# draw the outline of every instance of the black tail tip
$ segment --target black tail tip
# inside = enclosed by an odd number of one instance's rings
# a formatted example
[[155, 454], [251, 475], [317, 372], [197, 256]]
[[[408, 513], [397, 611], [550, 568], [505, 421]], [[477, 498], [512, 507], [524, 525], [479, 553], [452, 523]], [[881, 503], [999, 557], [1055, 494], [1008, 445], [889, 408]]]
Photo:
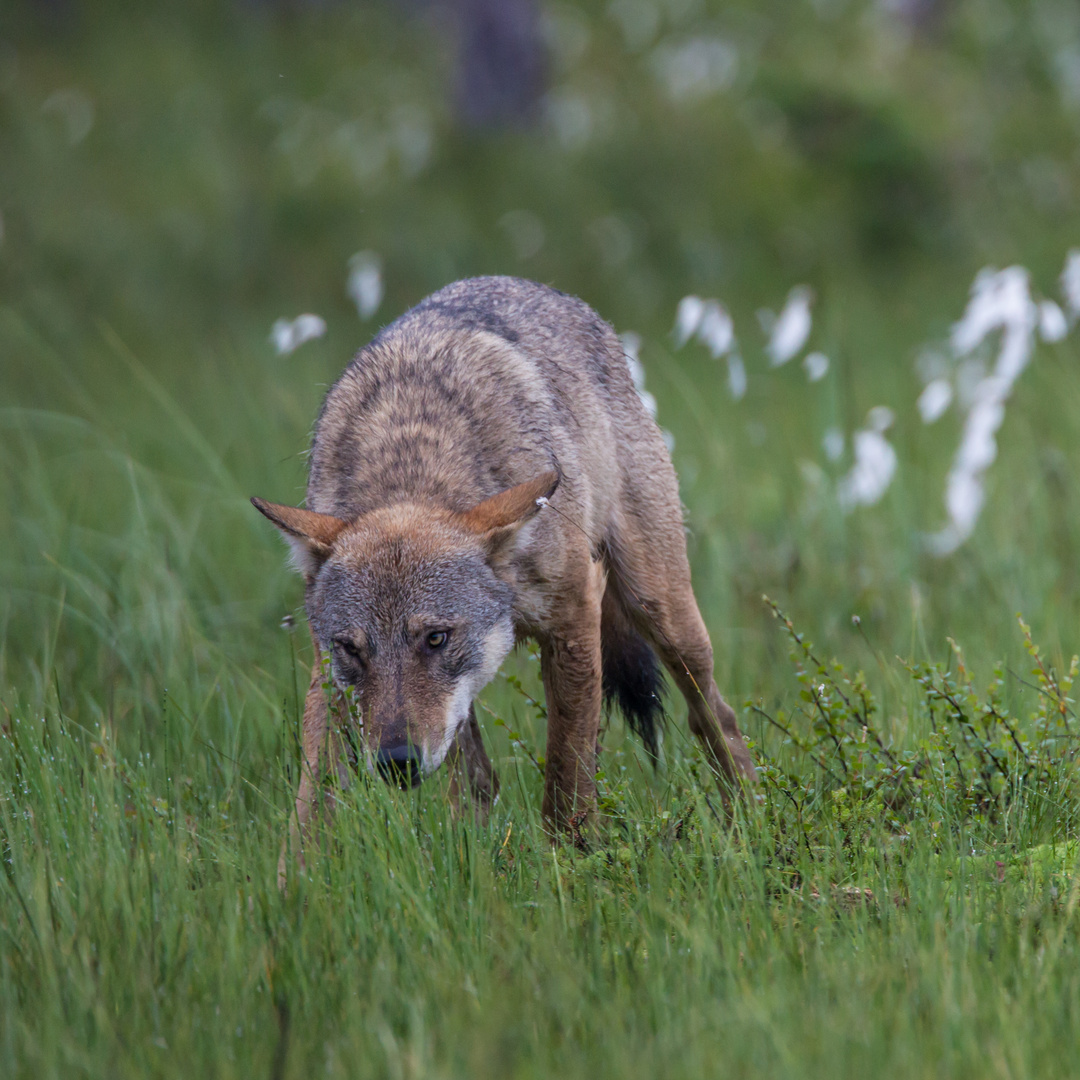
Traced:
[[603, 695], [609, 707], [617, 705], [631, 729], [641, 740], [654, 764], [658, 763], [660, 735], [666, 715], [663, 697], [664, 685], [662, 668], [656, 654], [644, 638], [634, 632], [603, 643]]

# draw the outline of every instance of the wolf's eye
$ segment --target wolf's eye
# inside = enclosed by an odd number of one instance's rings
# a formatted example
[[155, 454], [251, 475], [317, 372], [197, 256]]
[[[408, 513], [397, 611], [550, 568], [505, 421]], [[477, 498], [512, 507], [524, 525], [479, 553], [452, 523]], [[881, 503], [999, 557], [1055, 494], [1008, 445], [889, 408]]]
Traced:
[[426, 643], [430, 649], [438, 649], [442, 647], [446, 644], [449, 634], [445, 631], [433, 631], [428, 634], [426, 638]]
[[359, 649], [354, 642], [348, 639], [335, 639], [334, 644], [338, 647], [351, 658], [359, 663], [363, 663], [363, 658]]

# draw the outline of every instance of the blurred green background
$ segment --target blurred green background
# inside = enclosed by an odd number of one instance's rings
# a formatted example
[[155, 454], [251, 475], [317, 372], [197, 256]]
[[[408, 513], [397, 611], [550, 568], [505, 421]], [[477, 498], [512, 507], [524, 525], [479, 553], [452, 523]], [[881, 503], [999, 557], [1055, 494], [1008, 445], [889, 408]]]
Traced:
[[[1080, 1001], [1074, 720], [1065, 696], [1023, 651], [1019, 610], [1057, 672], [1080, 647], [1080, 385], [1076, 314], [1059, 277], [1080, 235], [1080, 6], [1065, 0], [291, 0], [197, 0], [171, 5], [79, 0], [0, 0], [0, 1074], [26, 1077], [607, 1076], [1059, 1076], [1075, 1068]], [[300, 502], [310, 429], [326, 387], [376, 329], [451, 279], [490, 272], [529, 276], [585, 298], [639, 349], [680, 476], [696, 590], [715, 645], [718, 681], [756, 747], [766, 780], [728, 829], [678, 716], [655, 773], [617, 723], [602, 733], [603, 831], [591, 855], [548, 844], [539, 815], [543, 717], [534, 660], [521, 652], [482, 695], [479, 715], [504, 791], [487, 828], [448, 815], [444, 772], [410, 795], [361, 781], [343, 799], [333, 838], [283, 897], [274, 870], [296, 783], [299, 722], [310, 657], [299, 580], [248, 496]], [[980, 269], [1022, 265], [1058, 332], [1024, 333], [1035, 350], [1007, 400], [974, 534], [946, 558], [929, 551], [973, 391], [997, 360], [1000, 334], [959, 358], [948, 343]], [[850, 752], [906, 763], [926, 798], [906, 806], [844, 766], [840, 740], [806, 701], [819, 678], [860, 699], [843, 715]], [[746, 374], [746, 396], [731, 395], [728, 361], [673, 333], [681, 299], [717, 299], [730, 314]], [[864, 686], [805, 661], [800, 683], [764, 592], [878, 698], [881, 754], [868, 742]], [[855, 441], [875, 416], [896, 474], [873, 505], [842, 506]], [[786, 365], [771, 363], [766, 325], [800, 286], [813, 296], [810, 336]], [[946, 704], [928, 675], [920, 690], [897, 657], [950, 664], [962, 702]], [[325, 320], [325, 334], [282, 354], [271, 331], [305, 313]], [[946, 378], [958, 400], [931, 425], [916, 404], [929, 377]], [[1000, 755], [995, 802], [973, 796], [980, 745]], [[965, 680], [950, 635], [981, 685], [1003, 658], [990, 713]], [[814, 741], [806, 756], [764, 723], [751, 701]], [[829, 360], [816, 382], [802, 362], [815, 351]], [[1022, 769], [1030, 750], [1054, 769]]]
[[[1057, 278], [1079, 230], [1080, 8], [1057, 0], [828, 0], [744, 3], [697, 0], [586, 0], [580, 3], [202, 2], [178, 6], [7, 2], [0, 23], [0, 456], [1, 687], [30, 701], [59, 691], [83, 721], [155, 714], [165, 689], [199, 704], [224, 669], [244, 674], [271, 700], [293, 681], [287, 658], [306, 646], [277, 628], [302, 597], [272, 532], [245, 502], [249, 494], [299, 502], [310, 427], [325, 388], [374, 330], [447, 281], [484, 272], [529, 276], [585, 298], [621, 332], [635, 332], [660, 424], [673, 434], [698, 589], [716, 647], [720, 684], [732, 698], [783, 696], [776, 660], [785, 653], [760, 596], [767, 591], [829, 650], [873, 666], [873, 653], [941, 656], [950, 633], [986, 659], [1020, 648], [1011, 617], [1021, 609], [1054, 656], [1076, 647], [1080, 385], [1074, 336], [1039, 348], [1010, 401], [975, 536], [948, 559], [928, 555], [923, 536], [943, 525], [943, 483], [962, 428], [956, 408], [931, 427], [919, 421], [920, 356], [942, 351], [980, 267], [1023, 264], [1037, 294], [1061, 300]], [[851, 434], [877, 404], [895, 412], [896, 476], [880, 503], [841, 514], [834, 483], [851, 465]], [[725, 362], [671, 336], [677, 303], [686, 294], [718, 298], [731, 313], [749, 380], [745, 399], [731, 399]], [[771, 369], [758, 316], [803, 283], [814, 291], [813, 329], [806, 347], [830, 357], [828, 375], [812, 384], [797, 360]], [[386, 293], [365, 319], [348, 293], [350, 258], [372, 252]], [[307, 311], [326, 319], [327, 334], [284, 356], [270, 344], [271, 325]], [[827, 460], [821, 440], [834, 427], [848, 438], [839, 461]]]

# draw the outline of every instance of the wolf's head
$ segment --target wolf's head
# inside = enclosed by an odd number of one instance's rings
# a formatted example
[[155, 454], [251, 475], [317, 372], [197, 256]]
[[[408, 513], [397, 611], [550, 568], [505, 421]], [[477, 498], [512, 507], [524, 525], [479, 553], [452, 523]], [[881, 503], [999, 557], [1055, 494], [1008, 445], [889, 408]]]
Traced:
[[253, 499], [252, 503], [282, 531], [293, 549], [295, 562], [307, 580], [307, 613], [317, 642], [331, 661], [333, 682], [343, 690], [352, 687], [365, 745], [382, 775], [405, 784], [417, 784], [441, 765], [479, 690], [493, 677], [514, 643], [513, 590], [497, 572], [513, 550], [517, 535], [559, 483], [554, 470], [509, 489], [461, 513], [427, 505], [403, 503], [375, 510], [352, 521]]

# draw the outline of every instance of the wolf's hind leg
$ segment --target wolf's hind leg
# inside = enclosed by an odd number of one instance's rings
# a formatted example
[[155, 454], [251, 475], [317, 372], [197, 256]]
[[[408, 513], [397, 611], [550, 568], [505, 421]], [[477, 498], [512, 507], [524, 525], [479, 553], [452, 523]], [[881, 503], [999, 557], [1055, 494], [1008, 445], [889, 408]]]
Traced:
[[483, 744], [474, 706], [470, 706], [469, 716], [457, 734], [449, 755], [451, 768], [450, 795], [452, 804], [459, 812], [463, 811], [467, 801], [471, 802], [477, 823], [485, 825], [491, 809], [498, 795], [499, 781]]
[[687, 702], [690, 731], [699, 739], [718, 771], [736, 788], [756, 781], [756, 771], [731, 707], [723, 699], [713, 677], [713, 649], [690, 584], [690, 577], [681, 524], [668, 535], [621, 546], [611, 581], [620, 602], [659, 656]]
[[692, 592], [688, 586], [681, 596], [660, 605], [655, 617], [660, 631], [654, 638], [654, 645], [687, 702], [689, 727], [705, 748], [714, 764], [737, 790], [745, 782], [753, 784], [758, 776], [739, 728], [734, 711], [722, 697], [714, 679], [712, 646]]

